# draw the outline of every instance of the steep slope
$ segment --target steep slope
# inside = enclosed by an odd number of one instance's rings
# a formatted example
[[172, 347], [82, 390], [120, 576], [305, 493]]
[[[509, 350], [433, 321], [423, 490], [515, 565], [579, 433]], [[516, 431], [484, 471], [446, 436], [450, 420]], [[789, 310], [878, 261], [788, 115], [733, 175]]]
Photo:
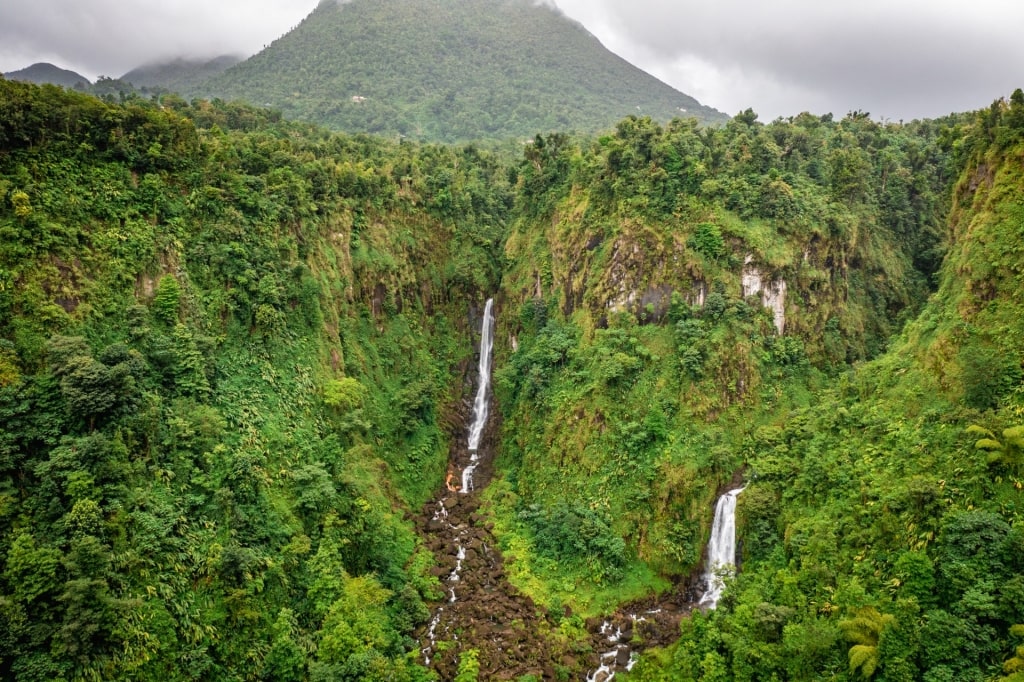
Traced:
[[[937, 247], [949, 175], [940, 123], [882, 126], [855, 115], [838, 122], [806, 115], [762, 126], [748, 112], [721, 129], [701, 131], [681, 121], [662, 128], [648, 120], [628, 119], [597, 143], [577, 145], [560, 136], [536, 139], [519, 170], [519, 208], [506, 247], [504, 335], [515, 341], [502, 349], [496, 383], [505, 421], [502, 461], [510, 495], [494, 499], [510, 546], [514, 546], [521, 586], [532, 586], [536, 598], [590, 612], [653, 579], [650, 573], [684, 577], [700, 565], [715, 491], [748, 461], [744, 439], [750, 424], [802, 400], [850, 364], [878, 354], [901, 323], [922, 307], [928, 293], [929, 251]], [[581, 524], [593, 542], [570, 542]]]
[[743, 522], [743, 569], [723, 609], [688, 624], [677, 647], [641, 662], [635, 680], [778, 679], [1015, 680], [1020, 669], [1024, 593], [1024, 345], [1021, 253], [1024, 243], [1024, 97], [1019, 89], [1009, 103], [1001, 100], [949, 135], [963, 168], [956, 183], [949, 217], [948, 254], [942, 266], [939, 290], [891, 351], [820, 394], [812, 407], [786, 414], [750, 434], [744, 445], [755, 481], [739, 500]]
[[636, 680], [763, 679], [991, 680], [1015, 680], [1020, 669], [1024, 594], [1024, 349], [1021, 249], [1024, 243], [1024, 95], [1019, 89], [1008, 102], [998, 101], [963, 126], [946, 132], [961, 166], [949, 218], [948, 254], [941, 269], [939, 290], [889, 353], [862, 367], [816, 397], [816, 404], [784, 413], [749, 433], [743, 444], [753, 481], [741, 499], [744, 568], [721, 610], [687, 624], [677, 647], [641, 662]]
[[613, 55], [583, 28], [547, 6], [524, 0], [356, 0], [344, 3], [326, 0], [297, 28], [254, 57], [205, 83], [195, 94], [242, 99], [280, 109], [287, 117], [323, 123], [336, 129], [448, 141], [487, 138], [527, 137], [552, 130], [594, 131], [608, 129], [622, 116], [639, 113], [664, 121], [676, 116], [695, 116], [703, 122], [721, 121], [724, 117]]
[[[449, 607], [437, 578], [473, 568], [482, 574], [462, 588], [465, 609], [429, 651], [442, 678], [570, 678], [598, 659], [597, 616], [686, 578], [700, 563], [716, 491], [744, 477], [748, 486], [738, 500], [742, 569], [713, 612], [684, 620], [678, 644], [646, 654], [629, 677], [642, 680], [873, 679], [983, 682], [1013, 671], [1016, 623], [1024, 623], [1024, 343], [1021, 252], [1024, 241], [1024, 92], [977, 115], [901, 125], [804, 115], [762, 126], [749, 111], [717, 129], [628, 117], [600, 140], [539, 135], [512, 169], [479, 151], [341, 136], [235, 104], [131, 101], [115, 106], [69, 91], [0, 80], [0, 677], [13, 680], [96, 679], [429, 680], [413, 633], [430, 633], [429, 603]], [[462, 446], [480, 304], [493, 291], [498, 312], [495, 351], [494, 483], [476, 496], [444, 488], [446, 455]], [[463, 557], [434, 533], [442, 509], [466, 543]], [[633, 640], [657, 642], [637, 624]]]
[[87, 78], [75, 72], [57, 67], [48, 63], [37, 63], [23, 69], [4, 74], [5, 79], [41, 84], [52, 84], [70, 88], [83, 85], [87, 85], [91, 83]]
[[441, 487], [450, 434], [457, 427], [472, 351], [467, 312], [497, 280], [495, 263], [509, 201], [503, 170], [480, 152], [351, 139], [273, 122], [264, 113], [232, 106], [136, 103], [118, 107], [75, 92], [0, 80], [0, 678], [12, 680], [376, 679], [425, 680], [410, 634], [428, 615], [423, 600], [441, 597], [430, 558], [403, 517]]
[[191, 91], [204, 81], [220, 73], [242, 61], [243, 57], [224, 55], [210, 60], [181, 58], [170, 61], [144, 65], [130, 71], [120, 77], [120, 81], [131, 84], [137, 88], [158, 88], [178, 93]]

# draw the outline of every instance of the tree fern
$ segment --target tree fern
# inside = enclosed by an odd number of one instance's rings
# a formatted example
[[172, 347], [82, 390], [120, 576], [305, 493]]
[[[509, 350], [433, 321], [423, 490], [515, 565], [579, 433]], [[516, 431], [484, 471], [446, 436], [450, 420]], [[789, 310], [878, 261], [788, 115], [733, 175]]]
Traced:
[[865, 679], [870, 679], [880, 666], [880, 659], [878, 646], [883, 630], [895, 623], [895, 618], [891, 615], [881, 613], [873, 607], [866, 607], [856, 610], [854, 617], [848, 620], [842, 621], [839, 625], [846, 639], [854, 644], [848, 652], [851, 674], [859, 669], [861, 676]]
[[988, 451], [987, 461], [990, 465], [999, 464], [1018, 469], [1024, 464], [1024, 424], [1002, 430], [1001, 441], [994, 432], [977, 425], [971, 425], [965, 431], [970, 434], [984, 436], [975, 442], [975, 449]]

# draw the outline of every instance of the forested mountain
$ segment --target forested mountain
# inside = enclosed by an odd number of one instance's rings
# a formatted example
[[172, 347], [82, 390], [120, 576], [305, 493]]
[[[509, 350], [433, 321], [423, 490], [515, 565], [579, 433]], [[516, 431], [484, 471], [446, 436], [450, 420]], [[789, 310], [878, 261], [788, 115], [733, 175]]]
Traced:
[[522, 0], [326, 0], [296, 28], [252, 58], [209, 80], [190, 94], [243, 100], [280, 109], [286, 117], [320, 123], [335, 129], [441, 141], [525, 137], [556, 130], [590, 132], [607, 129], [624, 116], [634, 114], [665, 121], [677, 116], [693, 116], [706, 123], [726, 120], [722, 114], [677, 91], [608, 51], [585, 29], [545, 4]]
[[938, 291], [885, 355], [832, 382], [811, 404], [750, 425], [742, 443], [753, 483], [743, 497], [744, 570], [733, 587], [727, 608], [685, 624], [681, 643], [645, 668], [637, 679], [750, 679], [764, 675], [806, 680], [833, 675], [886, 680], [1018, 680], [1024, 667], [1024, 590], [1024, 459], [1024, 407], [1021, 263], [1016, 256], [1024, 244], [1024, 94], [1017, 90], [1009, 103], [999, 100], [961, 129], [944, 132], [957, 167], [948, 216], [947, 255], [940, 272]]
[[224, 55], [213, 59], [192, 59], [182, 58], [140, 66], [124, 74], [119, 80], [125, 83], [129, 83], [137, 88], [160, 89], [178, 93], [193, 91], [202, 82], [222, 72], [241, 61], [241, 57]]
[[[581, 679], [601, 654], [589, 634], [620, 604], [686, 583], [699, 570], [717, 492], [739, 481], [740, 572], [714, 611], [684, 618], [677, 642], [644, 654], [626, 680], [992, 680], [1024, 669], [1024, 461], [1024, 299], [1024, 93], [977, 113], [907, 124], [804, 114], [765, 125], [748, 110], [717, 129], [629, 116], [598, 137], [540, 134], [511, 162], [478, 150], [337, 134], [238, 104], [137, 99], [114, 105], [77, 92], [0, 80], [0, 678], [16, 680], [386, 680]], [[494, 296], [496, 313], [492, 483], [450, 512], [503, 550], [495, 591], [456, 632], [433, 628], [456, 557], [432, 536], [441, 521], [430, 514], [465, 431], [484, 299]], [[522, 609], [514, 620], [486, 615], [499, 594], [514, 595]], [[477, 541], [465, 563], [494, 550]]]
[[37, 63], [20, 70], [11, 72], [3, 75], [9, 80], [15, 80], [39, 84], [52, 84], [70, 88], [87, 86], [91, 83], [89, 79], [73, 71], [62, 69], [52, 64], [46, 63]]

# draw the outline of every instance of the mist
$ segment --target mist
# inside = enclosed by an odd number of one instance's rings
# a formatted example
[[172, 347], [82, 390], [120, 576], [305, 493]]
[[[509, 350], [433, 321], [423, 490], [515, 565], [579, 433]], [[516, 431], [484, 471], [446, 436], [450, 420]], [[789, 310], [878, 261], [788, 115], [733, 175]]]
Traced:
[[19, 69], [39, 61], [47, 61], [78, 72], [94, 80], [101, 75], [116, 77], [138, 66], [172, 58], [204, 59], [227, 54], [252, 55], [294, 27], [316, 7], [316, 0], [283, 1], [279, 0], [222, 1], [180, 0], [170, 3], [160, 0], [137, 0], [127, 3], [116, 0], [6, 0], [0, 7], [0, 71], [5, 72]]

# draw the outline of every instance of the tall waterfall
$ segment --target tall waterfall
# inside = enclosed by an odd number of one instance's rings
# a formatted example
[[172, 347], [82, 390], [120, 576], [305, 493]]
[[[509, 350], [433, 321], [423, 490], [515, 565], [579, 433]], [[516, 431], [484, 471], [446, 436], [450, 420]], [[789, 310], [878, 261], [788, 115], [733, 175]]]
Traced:
[[473, 413], [473, 420], [469, 431], [468, 446], [471, 456], [469, 465], [463, 470], [461, 492], [467, 495], [473, 488], [473, 474], [479, 460], [478, 449], [488, 415], [488, 396], [491, 378], [491, 362], [493, 346], [493, 330], [494, 326], [493, 305], [493, 299], [488, 299], [485, 306], [481, 332], [481, 341], [478, 366], [479, 384], [474, 402]]
[[733, 575], [735, 571], [736, 537], [735, 511], [738, 496], [745, 488], [741, 488], [724, 493], [719, 499], [716, 506], [711, 535], [708, 546], [707, 566], [703, 577], [707, 587], [698, 605], [715, 609], [724, 589], [723, 577]]

